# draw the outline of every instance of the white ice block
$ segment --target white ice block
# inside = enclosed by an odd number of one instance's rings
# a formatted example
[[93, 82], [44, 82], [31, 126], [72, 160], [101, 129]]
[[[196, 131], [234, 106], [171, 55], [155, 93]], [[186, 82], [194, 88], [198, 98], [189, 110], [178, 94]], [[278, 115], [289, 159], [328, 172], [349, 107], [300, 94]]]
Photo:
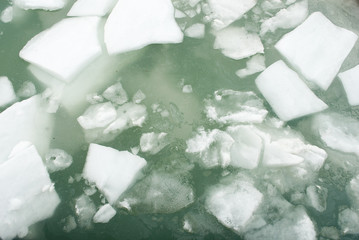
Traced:
[[40, 156], [32, 143], [26, 144], [20, 143], [13, 152], [11, 157], [5, 162], [0, 165], [0, 190], [1, 194], [0, 199], [0, 239], [14, 239], [17, 235], [23, 237], [27, 234], [27, 230], [29, 226], [52, 216], [52, 215], [60, 201]]
[[308, 81], [312, 82], [324, 90], [327, 90], [340, 69], [342, 64], [357, 40], [358, 36], [350, 31], [335, 25], [330, 21], [320, 12], [314, 12], [298, 27], [284, 36], [282, 38], [275, 46], [275, 47], [297, 71], [301, 73]]
[[186, 29], [184, 33], [185, 33], [185, 35], [192, 38], [196, 38], [199, 39], [204, 38], [205, 32], [205, 25], [201, 23], [195, 23]]
[[359, 105], [359, 65], [357, 65], [357, 66], [339, 74], [338, 76], [342, 83], [347, 96], [348, 101], [350, 105], [354, 106]]
[[214, 49], [220, 49], [223, 54], [228, 57], [237, 60], [249, 57], [258, 53], [264, 53], [264, 48], [261, 41], [259, 37], [256, 33], [249, 33], [245, 28], [235, 27], [231, 27], [231, 26], [214, 33], [216, 38], [214, 44]]
[[69, 12], [68, 12], [67, 16], [100, 16], [100, 17], [104, 16], [113, 8], [117, 1], [118, 0], [77, 0], [73, 5]]
[[11, 82], [8, 78], [4, 76], [0, 76], [0, 108], [10, 104], [16, 101], [16, 96], [14, 91], [13, 86]]
[[289, 68], [283, 61], [277, 61], [260, 74], [255, 81], [258, 88], [275, 112], [283, 121], [287, 121], [321, 111], [327, 108], [327, 105], [316, 96], [294, 71]]
[[94, 216], [93, 219], [94, 222], [97, 223], [106, 223], [110, 221], [116, 214], [116, 210], [109, 204], [104, 204], [106, 205], [101, 206]]
[[84, 178], [96, 184], [97, 187], [102, 191], [109, 202], [114, 203], [119, 197], [134, 181], [139, 172], [147, 163], [145, 159], [132, 154], [127, 151], [119, 151], [115, 149], [95, 144], [90, 144], [83, 173]]
[[58, 77], [67, 82], [89, 64], [101, 55], [102, 51], [98, 33], [100, 18], [98, 17], [78, 17], [74, 18], [67, 18], [62, 20], [46, 30], [40, 33], [31, 39], [20, 52], [19, 57], [46, 70], [50, 73]]
[[105, 43], [109, 54], [116, 54], [130, 51], [140, 49], [148, 45], [153, 44], [160, 43], [164, 44], [169, 43], [180, 43], [183, 39], [183, 34], [174, 19], [174, 8], [170, 0], [123, 0], [118, 2], [108, 18], [105, 25], [104, 36]]
[[30, 10], [40, 9], [50, 11], [58, 10], [63, 8], [66, 5], [67, 1], [68, 0], [14, 0], [14, 5], [20, 8], [27, 10], [32, 9]]

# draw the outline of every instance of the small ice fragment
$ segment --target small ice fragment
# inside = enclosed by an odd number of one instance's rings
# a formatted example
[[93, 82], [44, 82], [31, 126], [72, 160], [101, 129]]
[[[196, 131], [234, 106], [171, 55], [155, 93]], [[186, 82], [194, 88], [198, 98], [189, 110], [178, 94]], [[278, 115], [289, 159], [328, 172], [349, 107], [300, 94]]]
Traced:
[[16, 96], [14, 91], [13, 86], [11, 82], [8, 78], [4, 76], [0, 76], [0, 108], [4, 107], [16, 101]]
[[222, 30], [215, 32], [215, 36], [214, 49], [220, 49], [223, 54], [228, 57], [237, 60], [249, 57], [258, 53], [264, 53], [264, 48], [261, 41], [259, 37], [256, 33], [249, 33], [245, 28], [241, 27], [234, 27], [230, 26]]
[[278, 12], [275, 16], [268, 19], [263, 22], [261, 26], [260, 34], [261, 36], [265, 35], [268, 31], [273, 32], [274, 32], [278, 29], [288, 29], [293, 28], [299, 25], [300, 24], [307, 18], [308, 14], [308, 2], [307, 0], [303, 0], [301, 1], [296, 3], [290, 6], [286, 9], [283, 9]]
[[84, 113], [84, 114], [77, 118], [78, 121], [82, 128], [87, 129], [91, 129], [95, 128], [104, 127], [106, 126], [115, 120], [117, 116], [117, 112], [115, 108], [110, 102], [105, 102], [107, 103], [100, 103], [95, 105], [91, 105]]
[[338, 225], [340, 226], [341, 230], [344, 234], [359, 234], [359, 214], [355, 211], [351, 209], [346, 209], [342, 211], [341, 211], [338, 216]]
[[4, 23], [8, 23], [12, 21], [13, 17], [13, 7], [11, 6], [9, 6], [3, 10], [0, 15], [0, 20]]
[[104, 204], [106, 205], [101, 206], [94, 216], [93, 219], [94, 223], [106, 223], [110, 221], [116, 214], [116, 210], [109, 204]]
[[88, 187], [84, 189], [84, 193], [88, 196], [90, 196], [94, 195], [97, 191], [95, 186], [91, 186], [89, 187]]
[[352, 179], [346, 187], [346, 192], [351, 203], [352, 208], [355, 209], [359, 210], [359, 176], [356, 176], [356, 177]]
[[190, 6], [193, 7], [197, 5], [200, 1], [201, 0], [188, 0]]
[[155, 154], [162, 150], [165, 146], [169, 144], [168, 137], [167, 133], [162, 132], [160, 133], [151, 132], [149, 133], [143, 133], [140, 139], [140, 143], [141, 151], [144, 152], [148, 152], [151, 154]]
[[146, 97], [146, 95], [140, 90], [138, 90], [134, 95], [132, 99], [133, 102], [137, 104], [141, 103]]
[[91, 182], [95, 183], [98, 188], [103, 192], [109, 202], [112, 203], [116, 201], [119, 197], [135, 180], [136, 176], [147, 163], [145, 159], [132, 154], [127, 151], [119, 151], [115, 149], [95, 144], [90, 144], [83, 173], [84, 178]]
[[357, 66], [353, 68], [339, 74], [338, 76], [342, 83], [347, 96], [348, 101], [351, 106], [355, 106], [359, 105], [359, 65], [357, 65]]
[[177, 9], [175, 9], [175, 16], [174, 14], [175, 18], [185, 18], [186, 16], [186, 14], [181, 11]]
[[102, 1], [96, 0], [77, 0], [73, 5], [69, 12], [68, 12], [67, 16], [97, 16], [102, 17], [108, 14], [108, 13], [115, 5], [117, 1], [115, 0], [100, 0]]
[[184, 32], [185, 36], [189, 37], [194, 38], [200, 39], [204, 37], [205, 33], [205, 25], [201, 23], [196, 23], [187, 28], [186, 29]]
[[284, 7], [283, 1], [281, 0], [264, 0], [266, 1], [262, 2], [261, 7], [265, 12], [269, 12], [268, 11], [280, 9]]
[[87, 229], [91, 228], [92, 224], [92, 219], [96, 212], [96, 207], [92, 200], [87, 196], [87, 195], [83, 194], [81, 196], [76, 199], [75, 209], [78, 221], [79, 224], [81, 228], [85, 228]]
[[326, 239], [338, 240], [340, 239], [340, 235], [338, 230], [337, 228], [332, 226], [333, 227], [323, 227], [321, 230], [320, 235]]
[[45, 159], [45, 164], [50, 173], [63, 170], [69, 167], [72, 163], [72, 156], [63, 150], [59, 149], [50, 149], [48, 153], [46, 154]]
[[[109, 54], [111, 55], [140, 49], [150, 44], [161, 43], [180, 43], [183, 39], [183, 34], [176, 22], [174, 16], [174, 8], [170, 0], [134, 0], [130, 1], [119, 1], [109, 16], [105, 25], [104, 34], [104, 40]], [[127, 24], [131, 22], [131, 27]]]
[[104, 97], [100, 95], [99, 95], [96, 93], [89, 93], [91, 94], [87, 94], [86, 97], [86, 101], [91, 104], [95, 104], [102, 103], [104, 101]]
[[284, 121], [289, 121], [296, 118], [319, 112], [327, 108], [328, 106], [316, 96], [300, 78], [297, 74], [288, 67], [284, 62], [280, 60], [274, 63], [259, 75], [255, 81], [258, 88], [280, 119]]
[[244, 180], [236, 180], [232, 181], [229, 181], [215, 185], [208, 191], [207, 196], [205, 202], [205, 206], [207, 210], [211, 213], [225, 226], [233, 230], [238, 233], [241, 233], [248, 222], [260, 204], [263, 196], [262, 193], [257, 190], [250, 181]]
[[63, 230], [67, 233], [71, 232], [72, 230], [76, 229], [77, 225], [75, 219], [72, 215], [69, 215], [69, 216], [63, 219], [62, 222], [64, 223]]
[[[98, 37], [99, 33], [98, 32], [100, 21], [100, 17], [78, 17], [74, 18], [65, 18], [48, 29], [40, 33], [31, 39], [19, 53], [20, 57], [25, 60], [44, 69], [55, 76], [60, 78], [66, 82], [69, 81], [91, 62], [101, 55], [102, 51], [100, 42]], [[47, 0], [43, 0], [46, 2], [51, 2]]]
[[197, 12], [193, 9], [187, 9], [186, 11], [185, 9], [185, 13], [188, 17], [192, 18], [196, 16], [197, 14]]
[[256, 5], [257, 1], [258, 0], [242, 0], [238, 1], [232, 0], [220, 0], [222, 1], [214, 0], [209, 0], [208, 2], [210, 7], [212, 11], [212, 17], [214, 20], [211, 26], [215, 29], [220, 29], [224, 28], [229, 25], [233, 22], [241, 18], [247, 12]]
[[17, 96], [23, 98], [28, 98], [33, 96], [36, 95], [36, 89], [35, 85], [31, 82], [29, 81], [27, 81], [23, 83], [20, 88], [17, 92]]
[[240, 78], [244, 78], [250, 75], [252, 75], [256, 73], [264, 71], [266, 67], [265, 62], [265, 57], [262, 55], [256, 55], [252, 57], [246, 62], [246, 67], [245, 69], [241, 69], [236, 72], [236, 75], [240, 77]]
[[287, 61], [309, 81], [315, 84], [324, 90], [327, 90], [340, 68], [345, 59], [350, 52], [357, 40], [358, 36], [350, 31], [335, 25], [330, 21], [320, 12], [314, 12], [299, 26], [291, 32], [283, 36], [281, 40], [274, 47], [285, 57]]
[[102, 94], [104, 98], [116, 104], [122, 105], [128, 101], [128, 97], [126, 92], [123, 88], [121, 83], [119, 82], [115, 84], [106, 89]]
[[67, 1], [68, 0], [14, 0], [14, 5], [25, 10], [27, 10], [32, 9], [30, 10], [40, 9], [49, 11], [53, 11], [61, 9], [66, 5]]
[[182, 89], [182, 92], [185, 93], [192, 93], [193, 89], [192, 91], [192, 86], [190, 85], [184, 85]]
[[307, 198], [307, 203], [312, 207], [318, 211], [321, 212], [325, 211], [326, 209], [327, 203], [326, 205], [327, 200], [328, 190], [325, 188], [324, 187], [311, 185], [312, 186], [308, 186], [306, 190]]

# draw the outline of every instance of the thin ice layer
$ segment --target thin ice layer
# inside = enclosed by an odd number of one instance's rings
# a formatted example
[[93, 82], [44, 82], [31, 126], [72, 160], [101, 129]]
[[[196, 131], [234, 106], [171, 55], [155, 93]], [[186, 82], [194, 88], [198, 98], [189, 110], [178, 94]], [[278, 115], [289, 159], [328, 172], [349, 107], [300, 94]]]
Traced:
[[104, 16], [113, 8], [117, 1], [118, 0], [77, 0], [73, 5], [69, 12], [68, 12], [67, 16], [100, 16], [100, 17]]
[[124, 0], [119, 1], [111, 13], [105, 25], [104, 39], [109, 54], [116, 54], [130, 51], [140, 49], [148, 45], [158, 43], [166, 44], [167, 43], [180, 43], [183, 39], [183, 34], [174, 19], [174, 9], [170, 0]]
[[50, 11], [58, 10], [63, 8], [66, 5], [67, 1], [68, 0], [14, 0], [14, 5], [25, 10], [27, 10], [32, 9], [30, 10], [40, 9]]
[[359, 65], [357, 65], [357, 66], [339, 74], [338, 76], [342, 83], [347, 96], [348, 101], [350, 105], [354, 106], [359, 105]]
[[297, 71], [301, 73], [306, 79], [315, 84], [324, 90], [328, 89], [328, 88], [340, 69], [341, 66], [347, 56], [350, 52], [358, 38], [357, 35], [350, 31], [335, 25], [330, 21], [320, 12], [314, 12], [299, 26], [291, 32], [285, 35], [275, 46], [275, 47]]
[[33, 143], [41, 154], [43, 154], [48, 151], [53, 124], [53, 117], [46, 112], [46, 105], [39, 95], [37, 95], [26, 100], [14, 104], [0, 114], [0, 144], [1, 148], [0, 155], [0, 163], [6, 160], [12, 148], [20, 141], [29, 141]]
[[271, 106], [276, 114], [284, 121], [287, 121], [321, 111], [327, 108], [327, 105], [317, 97], [299, 77], [296, 73], [289, 68], [283, 61], [277, 61], [260, 74], [255, 81], [258, 88], [262, 94]]
[[53, 213], [60, 201], [40, 156], [32, 143], [26, 144], [20, 143], [12, 153], [10, 158], [5, 162], [0, 165], [0, 190], [1, 194], [0, 199], [0, 238], [5, 239], [12, 239], [18, 236], [24, 237], [27, 233], [28, 226], [50, 217]]
[[115, 149], [95, 144], [90, 144], [83, 173], [84, 178], [95, 183], [98, 188], [103, 192], [109, 202], [112, 203], [116, 201], [119, 197], [134, 181], [138, 173], [147, 163], [145, 159], [132, 154], [127, 151], [119, 151]]
[[42, 68], [65, 81], [68, 81], [77, 74], [90, 63], [100, 56], [102, 52], [99, 40], [98, 30], [100, 21], [100, 17], [79, 17], [75, 18], [66, 18], [57, 23], [50, 28], [40, 33], [31, 39], [20, 52], [20, 57], [25, 60]]

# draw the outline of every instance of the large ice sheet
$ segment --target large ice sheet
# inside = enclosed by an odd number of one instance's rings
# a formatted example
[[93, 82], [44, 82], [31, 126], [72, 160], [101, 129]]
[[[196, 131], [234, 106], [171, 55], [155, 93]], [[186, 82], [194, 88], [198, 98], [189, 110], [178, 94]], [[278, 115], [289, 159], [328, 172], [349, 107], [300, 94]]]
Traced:
[[327, 105], [316, 96], [299, 77], [296, 73], [289, 68], [283, 61], [277, 61], [260, 74], [255, 81], [258, 88], [275, 112], [283, 121], [287, 121], [321, 111], [327, 108]]
[[212, 25], [213, 28], [217, 29], [221, 29], [227, 26], [233, 22], [239, 19], [247, 12], [256, 5], [257, 1], [258, 0], [220, 0], [222, 1], [214, 0], [209, 0], [208, 2], [212, 11], [212, 16], [214, 19]]
[[1, 194], [0, 199], [0, 238], [5, 239], [12, 239], [18, 236], [23, 237], [27, 235], [28, 227], [35, 223], [50, 217], [53, 213], [60, 202], [60, 200], [49, 177], [48, 173], [34, 145], [27, 143], [20, 143], [12, 153], [10, 158], [5, 162], [0, 165], [0, 190]]
[[115, 149], [95, 144], [90, 144], [83, 173], [84, 177], [91, 182], [94, 182], [98, 188], [102, 191], [110, 203], [114, 203], [125, 190], [132, 184], [140, 170], [147, 164], [146, 160], [142, 158], [132, 154], [127, 151], [119, 151]]
[[338, 76], [342, 83], [347, 96], [348, 101], [350, 105], [354, 106], [359, 105], [359, 65], [357, 65], [357, 66], [353, 68], [339, 74]]
[[324, 90], [328, 88], [340, 69], [341, 66], [347, 56], [350, 52], [358, 38], [353, 32], [346, 30], [335, 25], [330, 21], [320, 12], [314, 12], [299, 26], [294, 30], [283, 37], [274, 47], [286, 58], [288, 62], [308, 80], [312, 82]]
[[50, 28], [40, 33], [31, 39], [20, 52], [20, 57], [25, 60], [42, 68], [54, 75], [65, 81], [69, 81], [84, 68], [90, 63], [100, 56], [102, 52], [101, 46], [99, 40], [98, 30], [100, 21], [100, 17], [79, 17], [75, 18], [66, 18], [57, 23]]
[[53, 121], [52, 115], [46, 112], [46, 105], [39, 95], [37, 95], [26, 100], [16, 103], [4, 111], [0, 115], [0, 144], [1, 148], [0, 155], [0, 163], [6, 160], [12, 148], [20, 141], [31, 141], [36, 147], [41, 155], [47, 152], [50, 142], [50, 138], [52, 133]]
[[68, 12], [67, 16], [99, 16], [101, 17], [106, 15], [114, 6], [116, 4], [117, 0], [100, 0], [102, 1], [96, 0], [77, 0], [73, 5], [69, 12]]
[[174, 9], [170, 0], [123, 0], [118, 2], [108, 18], [108, 19], [105, 25], [104, 40], [109, 54], [115, 54], [140, 49], [148, 45], [158, 43], [180, 43], [183, 39], [183, 34], [174, 19]]
[[0, 108], [12, 103], [16, 100], [16, 96], [12, 84], [8, 78], [4, 76], [1, 76], [0, 79]]
[[51, 11], [58, 10], [63, 8], [67, 2], [67, 0], [14, 0], [14, 5], [20, 8], [27, 10], [31, 9], [32, 10], [39, 9]]

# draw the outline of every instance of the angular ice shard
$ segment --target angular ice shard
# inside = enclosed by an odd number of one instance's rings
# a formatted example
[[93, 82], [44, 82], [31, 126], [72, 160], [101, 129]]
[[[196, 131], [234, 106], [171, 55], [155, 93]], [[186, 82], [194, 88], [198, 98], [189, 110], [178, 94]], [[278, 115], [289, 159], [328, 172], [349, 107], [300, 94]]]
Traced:
[[13, 86], [11, 82], [8, 78], [4, 76], [0, 76], [0, 108], [15, 102], [16, 98], [15, 92], [14, 91]]
[[283, 9], [278, 12], [275, 16], [268, 19], [263, 22], [261, 26], [260, 35], [262, 36], [266, 34], [268, 32], [274, 32], [278, 29], [288, 29], [296, 27], [306, 19], [308, 15], [308, 2], [307, 0], [303, 0], [290, 6], [286, 9]]
[[37, 95], [26, 100], [16, 103], [4, 111], [0, 115], [0, 144], [1, 148], [0, 155], [0, 163], [6, 160], [12, 149], [19, 141], [29, 141], [34, 144], [41, 155], [47, 152], [50, 142], [50, 138], [52, 133], [53, 121], [52, 115], [46, 112], [46, 103]]
[[299, 77], [296, 73], [289, 68], [283, 61], [277, 61], [270, 66], [258, 76], [255, 82], [258, 88], [280, 119], [284, 121], [289, 121], [296, 118], [319, 112], [327, 108], [327, 105], [317, 97]]
[[180, 43], [183, 39], [183, 34], [174, 19], [174, 9], [171, 0], [123, 0], [118, 2], [108, 18], [105, 26], [104, 39], [109, 55], [126, 52], [139, 49], [151, 44], [162, 43]]
[[264, 48], [261, 41], [259, 37], [256, 33], [249, 33], [245, 28], [233, 27], [230, 26], [222, 30], [215, 32], [215, 36], [214, 49], [220, 49], [223, 54], [228, 57], [237, 60], [249, 57], [258, 53], [264, 53]]
[[100, 103], [95, 105], [91, 105], [84, 113], [84, 114], [77, 118], [78, 121], [82, 128], [87, 129], [91, 129], [96, 128], [105, 127], [115, 120], [117, 116], [117, 112], [115, 108], [110, 102], [105, 102], [107, 103]]
[[241, 18], [247, 12], [256, 5], [257, 1], [258, 0], [220, 0], [222, 1], [214, 0], [209, 0], [208, 2], [212, 11], [212, 15], [213, 20], [212, 27], [216, 29], [220, 29], [224, 28], [233, 22]]
[[269, 224], [262, 228], [257, 231], [251, 232], [245, 235], [245, 240], [259, 240], [257, 239], [266, 240], [286, 240], [290, 239], [303, 240], [316, 240], [316, 234], [315, 227], [313, 223], [305, 211], [303, 207], [296, 207], [293, 211], [289, 212], [283, 219], [273, 224], [273, 225]]
[[184, 32], [187, 37], [195, 38], [199, 39], [204, 37], [205, 33], [205, 25], [201, 23], [195, 23], [186, 29], [185, 32]]
[[245, 69], [241, 69], [236, 72], [236, 75], [240, 77], [240, 78], [244, 78], [250, 75], [252, 75], [256, 73], [261, 72], [266, 69], [265, 61], [265, 57], [262, 55], [255, 55], [248, 60], [246, 64], [246, 68]]
[[20, 143], [13, 152], [8, 160], [0, 165], [0, 190], [1, 194], [0, 201], [0, 239], [12, 239], [19, 235], [23, 237], [27, 234], [27, 230], [29, 226], [52, 216], [52, 215], [60, 201], [40, 156], [32, 143], [26, 144]]
[[98, 188], [102, 191], [109, 202], [114, 203], [119, 197], [135, 180], [136, 176], [147, 163], [145, 159], [132, 154], [127, 151], [119, 151], [115, 149], [95, 144], [90, 144], [83, 173], [84, 178], [91, 182], [95, 183]]
[[63, 150], [59, 149], [50, 149], [50, 151], [46, 154], [45, 159], [45, 164], [47, 168], [50, 173], [63, 170], [67, 168], [71, 165], [73, 161], [72, 156]]
[[102, 1], [96, 0], [77, 0], [73, 5], [69, 12], [68, 12], [67, 16], [97, 16], [101, 17], [106, 15], [114, 6], [116, 4], [117, 0], [100, 0]]
[[107, 88], [103, 93], [103, 97], [112, 102], [119, 105], [123, 104], [128, 101], [128, 97], [126, 92], [123, 88], [121, 83], [119, 82]]
[[87, 195], [83, 194], [81, 196], [76, 199], [75, 206], [75, 212], [76, 212], [79, 225], [82, 228], [87, 228], [87, 229], [91, 228], [92, 224], [92, 219], [96, 212], [96, 207], [94, 203]]
[[110, 221], [116, 214], [116, 210], [109, 204], [104, 204], [106, 205], [101, 206], [99, 210], [96, 213], [93, 218], [93, 221], [96, 223], [106, 223]]
[[357, 66], [353, 68], [339, 74], [338, 76], [342, 83], [347, 96], [348, 101], [350, 105], [354, 106], [359, 105], [359, 65], [357, 65]]
[[257, 190], [249, 180], [237, 180], [229, 179], [232, 181], [225, 181], [212, 187], [208, 192], [205, 202], [206, 209], [211, 213], [225, 226], [239, 233], [241, 233], [248, 222], [262, 201], [262, 193]]
[[162, 132], [160, 133], [151, 132], [149, 133], [143, 133], [140, 139], [140, 143], [141, 151], [144, 152], [148, 152], [151, 154], [155, 154], [162, 150], [165, 146], [169, 144], [169, 141], [167, 133]]
[[263, 105], [263, 101], [252, 92], [242, 92], [231, 90], [219, 90], [214, 92], [214, 99], [210, 99], [206, 100], [206, 104], [205, 111], [208, 118], [222, 124], [250, 123], [262, 123], [268, 112]]
[[324, 187], [312, 185], [307, 187], [306, 191], [307, 199], [306, 197], [307, 203], [307, 204], [315, 209], [320, 212], [326, 211], [327, 203], [328, 190], [325, 188]]
[[306, 79], [315, 84], [325, 91], [328, 88], [340, 69], [341, 66], [347, 56], [350, 52], [358, 38], [357, 35], [350, 31], [339, 27], [335, 25], [330, 21], [320, 12], [314, 12], [299, 26], [291, 32], [285, 35], [275, 46], [275, 47], [297, 71], [299, 71]]
[[23, 59], [44, 69], [55, 76], [65, 81], [69, 81], [85, 67], [101, 55], [102, 51], [98, 31], [100, 21], [100, 17], [78, 17], [76, 18], [66, 18], [57, 23], [50, 28], [40, 33], [31, 39], [21, 51], [19, 55]]
[[14, 0], [14, 5], [20, 8], [27, 10], [32, 9], [30, 10], [40, 9], [50, 11], [58, 10], [63, 8], [67, 2], [67, 0]]

